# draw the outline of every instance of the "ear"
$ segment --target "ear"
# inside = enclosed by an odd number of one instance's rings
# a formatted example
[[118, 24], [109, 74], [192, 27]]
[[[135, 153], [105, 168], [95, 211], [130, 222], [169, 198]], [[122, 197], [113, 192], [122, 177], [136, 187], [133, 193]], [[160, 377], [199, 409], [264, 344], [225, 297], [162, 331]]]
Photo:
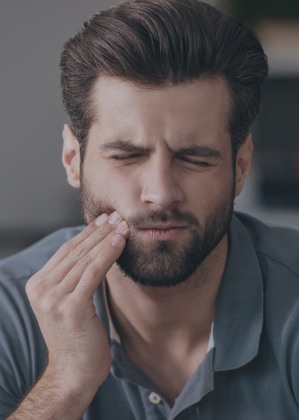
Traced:
[[80, 188], [80, 148], [79, 143], [76, 137], [73, 129], [69, 125], [65, 124], [62, 132], [63, 142], [62, 160], [64, 167], [66, 171], [68, 183], [75, 188]]
[[252, 137], [253, 135], [249, 134], [238, 150], [236, 158], [236, 168], [235, 191], [235, 196], [238, 196], [242, 191], [246, 176], [249, 174], [251, 166], [253, 148]]

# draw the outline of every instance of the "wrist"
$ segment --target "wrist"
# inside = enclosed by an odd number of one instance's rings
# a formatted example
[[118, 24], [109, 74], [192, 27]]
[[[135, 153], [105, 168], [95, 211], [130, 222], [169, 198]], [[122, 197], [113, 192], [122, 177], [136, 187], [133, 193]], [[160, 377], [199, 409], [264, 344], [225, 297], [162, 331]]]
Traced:
[[58, 372], [53, 370], [48, 365], [41, 379], [43, 383], [51, 385], [55, 391], [56, 397], [60, 399], [61, 405], [77, 407], [79, 411], [83, 413], [87, 408], [91, 402], [97, 390], [101, 384], [99, 378], [93, 377], [84, 377], [81, 372], [80, 374], [74, 370], [69, 373], [62, 371]]
[[69, 381], [64, 381], [63, 377], [55, 374], [50, 370], [46, 369], [44, 373], [37, 382], [18, 407], [8, 418], [10, 420], [32, 420], [33, 412], [36, 418], [56, 420], [76, 420], [81, 418], [93, 399], [96, 389], [77, 387], [76, 384], [71, 385]]

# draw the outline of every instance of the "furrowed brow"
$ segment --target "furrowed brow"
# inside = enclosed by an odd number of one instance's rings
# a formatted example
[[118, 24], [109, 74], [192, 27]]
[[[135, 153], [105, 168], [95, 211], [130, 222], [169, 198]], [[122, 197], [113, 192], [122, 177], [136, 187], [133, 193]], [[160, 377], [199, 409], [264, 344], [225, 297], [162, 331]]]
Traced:
[[221, 153], [217, 150], [206, 146], [202, 146], [194, 145], [189, 147], [178, 150], [177, 154], [183, 154], [198, 157], [203, 157], [212, 158], [216, 159], [221, 157]]
[[147, 149], [133, 144], [128, 141], [119, 140], [115, 140], [104, 144], [104, 145], [99, 146], [102, 151], [115, 151], [134, 152], [143, 152], [147, 151]]

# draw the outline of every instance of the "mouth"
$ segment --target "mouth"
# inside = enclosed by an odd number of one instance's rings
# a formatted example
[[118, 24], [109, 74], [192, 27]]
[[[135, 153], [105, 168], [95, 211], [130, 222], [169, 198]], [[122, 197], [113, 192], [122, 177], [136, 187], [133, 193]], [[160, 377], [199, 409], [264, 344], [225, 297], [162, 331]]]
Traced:
[[162, 225], [151, 225], [153, 226], [139, 228], [138, 231], [139, 234], [148, 238], [159, 240], [164, 240], [177, 239], [187, 232], [187, 228], [186, 226], [182, 226], [161, 224]]

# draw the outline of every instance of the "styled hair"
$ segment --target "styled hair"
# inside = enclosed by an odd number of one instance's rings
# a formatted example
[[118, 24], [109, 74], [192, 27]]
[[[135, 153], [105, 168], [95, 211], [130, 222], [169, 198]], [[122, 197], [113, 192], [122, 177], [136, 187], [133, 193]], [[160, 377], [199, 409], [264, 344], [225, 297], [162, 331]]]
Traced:
[[133, 82], [138, 85], [152, 87], [174, 85], [206, 77], [223, 76], [227, 83], [231, 98], [230, 118], [228, 124], [232, 141], [232, 149], [235, 153], [246, 137], [259, 111], [262, 86], [268, 76], [268, 63], [262, 47], [254, 32], [246, 26], [209, 5], [198, 0], [128, 0], [93, 16], [90, 20], [84, 23], [81, 30], [65, 44], [61, 57], [61, 81], [64, 106], [70, 118], [81, 148], [81, 158], [84, 152], [89, 130], [93, 120], [94, 114], [91, 96], [95, 83], [102, 74], [113, 76]]

